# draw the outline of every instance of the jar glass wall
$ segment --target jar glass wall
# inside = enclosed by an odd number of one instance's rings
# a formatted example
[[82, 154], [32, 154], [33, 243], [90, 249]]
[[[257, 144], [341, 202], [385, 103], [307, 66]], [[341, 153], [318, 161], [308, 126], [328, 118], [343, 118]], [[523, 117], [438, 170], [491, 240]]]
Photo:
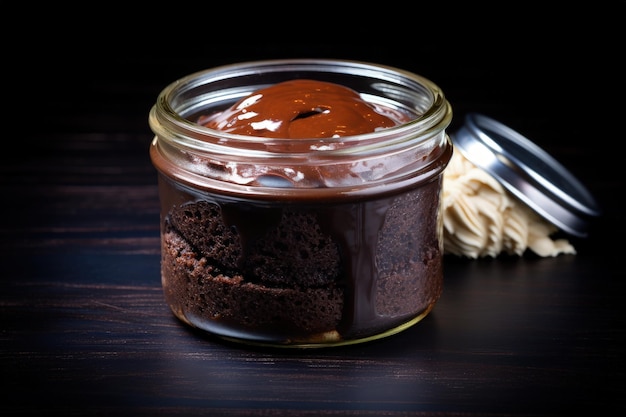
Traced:
[[[443, 253], [441, 199], [442, 175], [453, 151], [446, 130], [453, 114], [441, 90], [429, 80], [407, 71], [375, 64], [351, 61], [302, 59], [249, 62], [209, 69], [173, 82], [160, 93], [148, 119], [155, 136], [149, 152], [158, 173], [161, 204], [162, 282], [166, 301], [180, 320], [224, 338], [246, 343], [287, 347], [321, 347], [361, 342], [394, 334], [418, 322], [431, 310], [441, 294], [443, 277], [442, 262]], [[312, 79], [350, 87], [375, 107], [403, 116], [403, 123], [373, 132], [346, 137], [285, 139], [237, 135], [199, 125], [198, 117], [222, 111], [257, 90], [293, 79]]]

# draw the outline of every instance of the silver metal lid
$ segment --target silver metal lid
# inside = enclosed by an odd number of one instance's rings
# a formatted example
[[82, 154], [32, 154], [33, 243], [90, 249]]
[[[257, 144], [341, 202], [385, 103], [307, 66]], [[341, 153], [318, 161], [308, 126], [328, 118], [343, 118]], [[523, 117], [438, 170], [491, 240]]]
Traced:
[[538, 146], [522, 135], [497, 121], [480, 114], [472, 113], [466, 115], [464, 125], [450, 137], [455, 147], [468, 160], [491, 175], [503, 185], [506, 189], [548, 221], [567, 233], [581, 237], [587, 236], [591, 218], [600, 215], [600, 209], [591, 193], [563, 166]]

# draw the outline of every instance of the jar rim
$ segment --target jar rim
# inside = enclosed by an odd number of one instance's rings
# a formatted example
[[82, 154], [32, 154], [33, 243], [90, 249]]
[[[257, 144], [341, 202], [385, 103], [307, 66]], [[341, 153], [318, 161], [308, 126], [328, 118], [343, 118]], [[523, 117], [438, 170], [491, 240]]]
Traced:
[[[450, 105], [439, 87], [432, 81], [420, 75], [395, 67], [367, 62], [337, 59], [302, 59], [282, 59], [251, 61], [220, 66], [192, 73], [169, 84], [161, 91], [151, 112], [150, 125], [157, 135], [165, 130], [179, 132], [171, 138], [180, 145], [197, 150], [214, 151], [222, 148], [215, 142], [211, 142], [210, 138], [219, 138], [218, 142], [228, 142], [229, 152], [233, 150], [233, 143], [241, 145], [296, 142], [301, 145], [311, 143], [311, 150], [343, 154], [348, 146], [355, 152], [367, 151], [375, 147], [374, 143], [390, 144], [386, 140], [393, 142], [393, 138], [418, 135], [428, 137], [430, 131], [438, 131], [448, 126], [452, 117]], [[408, 94], [409, 87], [428, 97], [428, 101], [422, 109], [410, 109], [415, 111], [416, 117], [400, 124], [373, 132], [339, 137], [285, 139], [236, 134], [209, 128], [191, 120], [184, 115], [203, 103], [190, 103], [188, 99], [192, 92], [210, 84], [229, 79], [272, 73], [276, 73], [287, 71], [294, 73], [345, 74], [352, 76], [364, 76], [381, 81], [372, 87], [384, 93], [394, 84], [383, 84], [383, 82], [408, 84], [403, 91], [398, 90], [394, 94]], [[237, 97], [242, 97], [256, 90], [259, 86], [252, 86], [247, 89], [241, 89]], [[377, 97], [368, 96], [369, 101], [375, 101]], [[336, 143], [342, 145], [340, 151], [335, 147]], [[264, 153], [258, 156], [272, 156]], [[298, 78], [295, 74], [291, 79]]]

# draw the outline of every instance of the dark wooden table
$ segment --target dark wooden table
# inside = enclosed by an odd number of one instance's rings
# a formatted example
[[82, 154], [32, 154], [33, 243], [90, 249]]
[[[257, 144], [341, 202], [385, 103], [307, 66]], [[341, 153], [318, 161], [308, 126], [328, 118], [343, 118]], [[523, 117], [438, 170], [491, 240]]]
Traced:
[[[255, 416], [562, 415], [573, 411], [601, 416], [608, 410], [624, 411], [625, 369], [626, 282], [625, 221], [623, 206], [625, 157], [614, 146], [623, 139], [623, 122], [618, 126], [587, 83], [562, 79], [563, 67], [531, 65], [528, 61], [495, 69], [484, 64], [488, 50], [469, 61], [441, 60], [431, 66], [391, 53], [375, 56], [366, 45], [349, 49], [313, 47], [307, 50], [270, 46], [235, 56], [224, 51], [209, 60], [167, 62], [142, 53], [138, 58], [129, 51], [115, 64], [110, 50], [96, 47], [77, 66], [40, 77], [35, 65], [23, 68], [41, 107], [25, 111], [25, 120], [3, 138], [18, 148], [4, 152], [0, 169], [0, 188], [3, 198], [0, 231], [0, 355], [3, 385], [0, 396], [1, 415], [176, 415]], [[444, 294], [432, 313], [424, 321], [400, 334], [371, 343], [332, 349], [296, 350], [258, 349], [224, 343], [188, 328], [175, 319], [162, 298], [159, 271], [159, 220], [156, 175], [147, 152], [152, 137], [146, 116], [160, 89], [179, 76], [219, 64], [255, 59], [298, 56], [350, 58], [381, 62], [422, 73], [441, 85], [455, 109], [454, 129], [468, 110], [491, 115], [533, 139], [564, 164], [592, 191], [604, 211], [588, 239], [572, 239], [579, 254], [546, 258], [530, 256], [475, 260], [446, 257]], [[581, 53], [600, 59], [595, 49], [581, 51], [578, 44], [558, 53], [553, 62], [577, 63]], [[514, 52], [503, 56], [507, 65], [517, 61]], [[607, 77], [617, 74], [605, 63]], [[58, 59], [69, 59], [69, 50]]]

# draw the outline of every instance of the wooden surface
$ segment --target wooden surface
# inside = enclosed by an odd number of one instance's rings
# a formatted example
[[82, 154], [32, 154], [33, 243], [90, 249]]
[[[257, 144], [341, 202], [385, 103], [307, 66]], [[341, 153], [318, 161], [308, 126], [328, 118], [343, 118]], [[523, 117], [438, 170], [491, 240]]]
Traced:
[[[22, 68], [32, 88], [30, 97], [46, 103], [36, 112], [19, 110], [25, 121], [3, 139], [13, 140], [18, 149], [4, 154], [0, 170], [0, 188], [3, 198], [0, 226], [0, 346], [3, 386], [0, 396], [1, 415], [169, 415], [254, 416], [567, 415], [573, 411], [606, 415], [606, 410], [624, 410], [625, 301], [626, 279], [623, 206], [625, 158], [614, 147], [623, 137], [623, 124], [606, 114], [600, 89], [562, 79], [563, 61], [572, 66], [585, 54], [597, 61], [600, 55], [592, 48], [580, 50], [580, 44], [568, 46], [543, 67], [527, 63], [495, 69], [483, 64], [489, 51], [481, 51], [475, 61], [457, 62], [451, 57], [430, 65], [390, 52], [379, 56], [364, 46], [312, 46], [302, 49], [271, 45], [234, 56], [226, 47], [210, 59], [163, 61], [145, 52], [136, 57], [128, 47], [122, 57], [112, 58], [115, 48], [93, 48], [77, 65], [40, 77], [34, 60]], [[593, 192], [604, 211], [588, 239], [573, 239], [578, 255], [543, 259], [531, 256], [476, 260], [446, 258], [444, 294], [432, 313], [419, 324], [397, 335], [367, 344], [319, 350], [270, 350], [227, 344], [182, 325], [170, 312], [161, 293], [159, 271], [158, 199], [155, 173], [147, 152], [152, 137], [146, 116], [160, 89], [179, 76], [223, 63], [298, 55], [360, 59], [397, 66], [429, 76], [444, 89], [455, 110], [454, 129], [468, 110], [486, 113], [530, 137], [568, 167]], [[622, 89], [611, 63], [604, 61], [602, 83]], [[557, 94], [539, 104], [536, 91], [548, 88]], [[506, 63], [514, 63], [514, 53], [507, 52]], [[58, 59], [68, 59], [72, 53], [66, 50]]]

